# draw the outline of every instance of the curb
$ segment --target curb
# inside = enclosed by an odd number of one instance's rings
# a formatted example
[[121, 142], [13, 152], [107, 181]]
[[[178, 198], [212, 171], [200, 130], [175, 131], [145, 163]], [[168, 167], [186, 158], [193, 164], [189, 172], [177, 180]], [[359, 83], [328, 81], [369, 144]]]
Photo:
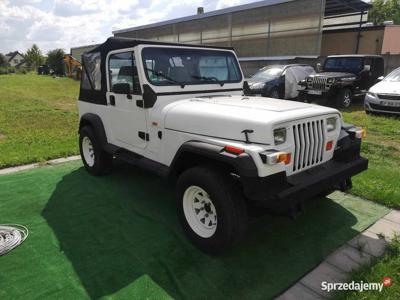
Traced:
[[64, 158], [59, 158], [43, 162], [44, 163], [36, 163], [24, 165], [13, 167], [2, 169], [0, 169], [0, 175], [4, 175], [14, 173], [21, 171], [29, 170], [48, 165], [56, 165], [68, 162], [75, 161], [80, 159], [82, 158], [78, 155], [76, 156], [72, 156]]
[[320, 299], [327, 299], [332, 298], [334, 293], [329, 293], [321, 289], [321, 283], [324, 281], [332, 283], [339, 282], [347, 282], [351, 272], [358, 269], [362, 266], [368, 264], [373, 258], [381, 257], [385, 252], [386, 247], [393, 237], [400, 234], [400, 211], [396, 210], [391, 210], [388, 214], [384, 216], [371, 226], [343, 245], [324, 259], [324, 261], [276, 298], [276, 300], [309, 299], [309, 300]]

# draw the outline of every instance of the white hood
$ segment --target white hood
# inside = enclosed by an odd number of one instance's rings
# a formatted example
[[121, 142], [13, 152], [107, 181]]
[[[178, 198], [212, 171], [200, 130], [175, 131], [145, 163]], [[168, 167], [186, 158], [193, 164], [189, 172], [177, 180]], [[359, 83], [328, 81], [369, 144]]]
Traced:
[[384, 80], [371, 87], [370, 91], [371, 93], [382, 94], [395, 94], [400, 95], [400, 82], [384, 81], [386, 80]]
[[278, 124], [321, 115], [334, 114], [339, 114], [337, 110], [321, 106], [291, 101], [281, 100], [269, 98], [257, 97], [231, 96], [229, 97], [196, 98], [174, 102], [168, 105], [164, 109], [164, 114], [165, 128], [190, 133], [234, 140], [244, 141], [244, 135], [242, 131], [248, 129], [255, 131], [251, 136], [251, 141], [253, 142], [266, 144], [270, 142], [272, 132], [272, 128]]

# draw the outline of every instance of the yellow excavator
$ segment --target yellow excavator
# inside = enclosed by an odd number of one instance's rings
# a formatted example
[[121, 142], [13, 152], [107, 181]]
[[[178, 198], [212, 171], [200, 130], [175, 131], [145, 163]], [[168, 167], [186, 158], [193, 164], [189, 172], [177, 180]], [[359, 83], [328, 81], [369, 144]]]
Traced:
[[80, 80], [82, 69], [82, 64], [77, 59], [73, 57], [69, 54], [65, 54], [63, 60], [66, 66], [67, 76], [71, 78], [76, 78], [74, 79]]

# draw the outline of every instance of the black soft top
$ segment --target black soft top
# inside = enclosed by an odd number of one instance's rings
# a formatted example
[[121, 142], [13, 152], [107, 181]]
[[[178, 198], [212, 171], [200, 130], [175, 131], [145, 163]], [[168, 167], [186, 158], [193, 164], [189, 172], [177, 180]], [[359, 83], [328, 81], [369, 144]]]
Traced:
[[[106, 62], [106, 57], [110, 51], [134, 47], [141, 44], [150, 45], [163, 45], [185, 47], [190, 47], [214, 49], [227, 50], [234, 50], [230, 47], [221, 47], [202, 45], [176, 43], [172, 43], [144, 40], [119, 37], [109, 37], [106, 41], [90, 51], [86, 52], [82, 56], [83, 73], [82, 75], [79, 100], [103, 105], [107, 105], [107, 101], [106, 97], [107, 89], [106, 73], [107, 69]], [[100, 80], [95, 80], [96, 78], [100, 78]]]
[[109, 52], [115, 50], [133, 47], [143, 44], [150, 45], [159, 45], [166, 46], [164, 45], [173, 46], [187, 47], [206, 48], [215, 49], [230, 50], [234, 49], [231, 47], [222, 47], [202, 45], [194, 44], [172, 43], [166, 42], [162, 42], [147, 40], [130, 38], [118, 37], [109, 37], [105, 42], [88, 52], [89, 53], [101, 52], [101, 53], [106, 55]]

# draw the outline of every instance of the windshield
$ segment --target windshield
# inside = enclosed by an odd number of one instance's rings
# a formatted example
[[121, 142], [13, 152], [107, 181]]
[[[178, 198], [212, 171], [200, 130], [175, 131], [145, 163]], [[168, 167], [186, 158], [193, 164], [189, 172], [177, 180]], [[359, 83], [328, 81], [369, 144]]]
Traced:
[[395, 70], [388, 75], [384, 80], [385, 81], [396, 82], [400, 82], [400, 68], [399, 68]]
[[281, 76], [283, 68], [278, 66], [272, 66], [270, 67], [264, 68], [260, 70], [251, 77], [251, 79], [261, 80], [268, 81], [275, 79]]
[[363, 68], [363, 58], [353, 57], [339, 57], [335, 58], [328, 58], [325, 63], [324, 70], [324, 71], [329, 72], [347, 72], [356, 73], [360, 72]]
[[178, 48], [165, 48], [149, 47], [143, 49], [142, 54], [144, 67], [146, 71], [146, 75], [149, 81], [155, 85], [175, 85], [206, 84], [217, 83], [222, 86], [225, 83], [241, 82], [242, 78], [241, 72], [236, 59], [233, 53], [229, 51], [222, 51], [205, 49], [205, 50], [198, 49]]

